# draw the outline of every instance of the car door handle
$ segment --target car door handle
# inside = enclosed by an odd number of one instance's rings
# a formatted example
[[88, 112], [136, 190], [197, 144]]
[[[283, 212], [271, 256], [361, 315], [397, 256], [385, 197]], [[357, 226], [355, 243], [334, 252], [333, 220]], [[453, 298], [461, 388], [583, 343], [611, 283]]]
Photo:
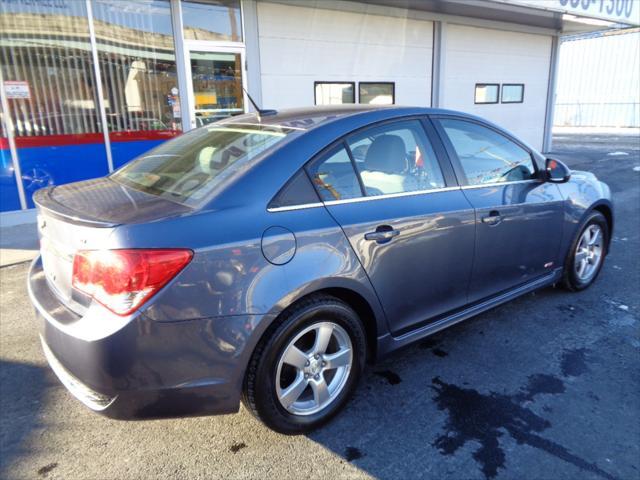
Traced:
[[494, 210], [489, 213], [489, 215], [485, 216], [482, 217], [482, 222], [491, 226], [498, 225], [502, 220], [502, 219], [499, 212]]
[[371, 241], [375, 241], [379, 243], [384, 243], [388, 242], [400, 234], [400, 230], [396, 230], [389, 226], [379, 226], [375, 232], [370, 232], [365, 234], [365, 239]]

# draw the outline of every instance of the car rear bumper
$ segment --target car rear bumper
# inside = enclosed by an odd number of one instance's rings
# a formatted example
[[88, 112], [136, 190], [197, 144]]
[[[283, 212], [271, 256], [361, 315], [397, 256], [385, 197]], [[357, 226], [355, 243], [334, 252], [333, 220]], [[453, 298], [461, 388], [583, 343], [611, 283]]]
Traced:
[[[135, 316], [121, 328], [106, 336], [88, 340], [75, 333], [74, 328], [81, 324], [82, 318], [64, 306], [50, 290], [39, 258], [32, 263], [28, 279], [29, 296], [34, 306], [44, 353], [53, 371], [73, 395], [93, 410], [113, 418], [133, 419], [138, 418], [232, 413], [238, 410], [244, 371], [257, 340], [268, 323], [266, 315], [242, 315], [171, 322], [160, 322], [148, 319], [142, 314]], [[81, 331], [87, 333], [85, 324]]]

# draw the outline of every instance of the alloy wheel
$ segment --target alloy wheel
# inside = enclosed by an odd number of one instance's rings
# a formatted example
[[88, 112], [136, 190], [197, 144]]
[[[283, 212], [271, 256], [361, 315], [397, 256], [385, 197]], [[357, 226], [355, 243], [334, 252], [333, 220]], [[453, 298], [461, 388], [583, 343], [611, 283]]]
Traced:
[[351, 340], [345, 329], [334, 322], [317, 322], [298, 333], [288, 344], [279, 359], [276, 376], [276, 391], [279, 402], [288, 412], [297, 415], [311, 415], [324, 409], [338, 397], [346, 385], [353, 362], [353, 349]]
[[591, 224], [583, 232], [576, 248], [574, 259], [574, 267], [577, 278], [582, 282], [587, 282], [591, 280], [596, 273], [602, 260], [604, 242], [602, 228], [596, 224]]

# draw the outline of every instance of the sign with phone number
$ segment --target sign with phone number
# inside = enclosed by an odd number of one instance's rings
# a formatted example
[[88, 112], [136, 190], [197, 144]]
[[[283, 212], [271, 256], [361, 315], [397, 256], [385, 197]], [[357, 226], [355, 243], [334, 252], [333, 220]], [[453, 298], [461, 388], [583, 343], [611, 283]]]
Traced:
[[505, 3], [518, 4], [541, 9], [557, 11], [617, 22], [634, 25], [640, 25], [640, 0], [497, 0]]

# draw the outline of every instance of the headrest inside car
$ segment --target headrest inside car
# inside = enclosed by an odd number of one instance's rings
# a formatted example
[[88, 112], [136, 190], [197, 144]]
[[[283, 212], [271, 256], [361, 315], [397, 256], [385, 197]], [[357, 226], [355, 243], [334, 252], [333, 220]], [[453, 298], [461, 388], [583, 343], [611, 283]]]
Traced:
[[379, 135], [372, 143], [368, 149], [365, 159], [365, 170], [379, 171], [387, 173], [400, 174], [406, 171], [407, 167], [406, 149], [404, 141], [401, 137], [394, 135]]
[[216, 152], [216, 148], [209, 146], [203, 148], [198, 155], [198, 162], [202, 171], [206, 173], [210, 174], [213, 166], [212, 164], [213, 160], [214, 153]]

